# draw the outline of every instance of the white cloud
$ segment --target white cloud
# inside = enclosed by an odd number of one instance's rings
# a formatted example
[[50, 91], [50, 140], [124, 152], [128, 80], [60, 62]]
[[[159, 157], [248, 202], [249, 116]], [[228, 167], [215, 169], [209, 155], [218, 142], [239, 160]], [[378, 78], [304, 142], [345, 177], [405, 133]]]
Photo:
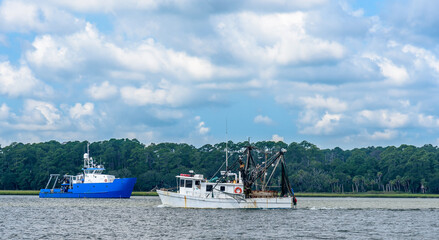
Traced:
[[272, 136], [271, 142], [272, 141], [277, 142], [282, 141], [283, 142], [284, 141], [284, 137], [282, 137], [276, 134], [275, 134], [273, 135]]
[[344, 47], [337, 42], [320, 39], [311, 36], [306, 33], [305, 24], [308, 15], [304, 12], [283, 13], [267, 14], [263, 15], [250, 12], [242, 12], [237, 14], [222, 15], [215, 18], [216, 28], [219, 34], [223, 37], [223, 41], [230, 49], [229, 51], [237, 57], [253, 63], [278, 64], [284, 65], [289, 64], [296, 64], [309, 63], [315, 61], [324, 61], [341, 59], [345, 53]]
[[433, 116], [429, 115], [425, 116], [424, 114], [419, 114], [418, 117], [418, 122], [420, 126], [428, 128], [435, 128], [439, 127], [439, 119]]
[[191, 94], [191, 90], [186, 87], [182, 86], [178, 86], [164, 80], [162, 80], [157, 88], [150, 85], [145, 85], [139, 88], [129, 86], [121, 88], [121, 96], [124, 101], [129, 104], [142, 106], [145, 105], [154, 105], [177, 106], [181, 106], [189, 102], [192, 97]]
[[77, 57], [75, 57], [73, 52], [66, 46], [61, 45], [63, 41], [54, 38], [49, 35], [44, 35], [36, 38], [32, 44], [34, 49], [35, 50], [27, 53], [27, 60], [31, 63], [41, 68], [58, 69], [69, 69], [76, 65], [78, 61]]
[[202, 58], [191, 56], [184, 52], [168, 49], [157, 43], [152, 39], [136, 44], [121, 47], [105, 38], [92, 24], [87, 23], [84, 29], [80, 32], [62, 37], [47, 35], [37, 37], [32, 44], [34, 49], [26, 53], [27, 60], [35, 66], [41, 69], [59, 71], [59, 70], [81, 72], [86, 72], [92, 66], [94, 71], [105, 72], [110, 75], [113, 75], [119, 71], [128, 71], [128, 76], [132, 75], [137, 78], [140, 73], [150, 72], [151, 73], [160, 73], [166, 75], [170, 75], [177, 79], [200, 80], [210, 79], [217, 70], [208, 60]]
[[314, 96], [316, 97], [303, 97], [299, 98], [304, 102], [306, 108], [313, 109], [317, 109], [321, 108], [322, 109], [326, 109], [332, 112], [342, 112], [346, 110], [348, 105], [344, 102], [339, 100], [340, 99], [330, 97], [326, 98], [326, 99], [319, 95]]
[[23, 115], [17, 118], [16, 122], [15, 122], [10, 126], [15, 129], [31, 131], [48, 130], [59, 130], [61, 123], [61, 114], [59, 110], [52, 104], [48, 102], [32, 100], [26, 100], [24, 106]]
[[[303, 106], [304, 100], [312, 102], [316, 101], [316, 103], [320, 101], [317, 96], [315, 100], [311, 97], [303, 97], [301, 96], [312, 95], [318, 93], [328, 94], [329, 95], [335, 91], [339, 90], [338, 86], [334, 86], [327, 84], [322, 83], [312, 84], [300, 82], [293, 82], [279, 81], [273, 86], [279, 94], [276, 94], [275, 98], [276, 102], [293, 106]], [[334, 109], [338, 109], [343, 106], [344, 102], [335, 98], [336, 99], [331, 100], [325, 99], [321, 102], [326, 102], [325, 105], [321, 105], [314, 104], [317, 108], [330, 107]], [[330, 102], [336, 104], [336, 105], [327, 104]], [[337, 105], [337, 108], [333, 107]]]
[[405, 45], [402, 50], [405, 53], [411, 53], [415, 55], [416, 56], [416, 60], [421, 60], [425, 62], [428, 66], [438, 73], [439, 73], [439, 61], [433, 53], [423, 48], [416, 47], [411, 45]]
[[372, 125], [377, 125], [382, 127], [391, 128], [398, 128], [406, 126], [409, 122], [409, 115], [398, 112], [390, 112], [387, 110], [377, 110], [373, 111], [369, 110], [364, 110], [358, 113], [358, 122], [363, 124]]
[[31, 70], [26, 66], [22, 66], [18, 69], [16, 69], [7, 62], [0, 62], [0, 94], [5, 94], [13, 97], [24, 96], [48, 96], [52, 94], [52, 88], [43, 83], [35, 78]]
[[342, 115], [340, 114], [331, 114], [327, 112], [326, 112], [324, 116], [316, 122], [313, 126], [307, 127], [300, 131], [301, 134], [310, 134], [314, 135], [325, 134], [329, 134], [333, 132], [335, 127], [338, 126], [340, 119], [341, 121]]
[[41, 23], [37, 20], [39, 19], [37, 6], [31, 4], [27, 4], [21, 1], [3, 1], [0, 7], [0, 21], [2, 28], [10, 27], [13, 28], [13, 27], [21, 29], [33, 28], [37, 27]]
[[0, 5], [0, 29], [13, 32], [25, 32], [34, 31], [38, 32], [53, 31], [61, 32], [72, 31], [80, 27], [84, 22], [74, 17], [66, 11], [59, 10], [51, 5], [47, 4], [43, 1], [37, 2], [33, 1], [11, 0], [5, 0]]
[[258, 115], [254, 118], [254, 122], [257, 123], [262, 123], [268, 125], [272, 124], [273, 123], [272, 119], [267, 116]]
[[76, 103], [75, 106], [71, 107], [69, 110], [70, 117], [74, 119], [78, 119], [82, 117], [83, 116], [92, 116], [94, 113], [94, 104], [92, 103], [86, 103], [83, 105], [79, 103]]
[[409, 82], [410, 78], [408, 73], [405, 67], [403, 66], [397, 66], [389, 59], [372, 54], [365, 54], [364, 57], [369, 59], [377, 64], [378, 67], [380, 67], [381, 73], [386, 79], [389, 83], [397, 85], [403, 85]]
[[199, 133], [202, 135], [204, 135], [208, 133], [209, 132], [209, 128], [205, 127], [205, 123], [204, 122], [200, 122], [198, 126]]
[[105, 100], [113, 97], [117, 95], [118, 91], [117, 87], [113, 85], [111, 85], [108, 81], [104, 81], [101, 85], [94, 84], [87, 90], [90, 96], [95, 99], [100, 100]]
[[374, 132], [373, 134], [367, 135], [367, 139], [368, 138], [371, 140], [390, 140], [396, 138], [398, 135], [398, 131], [394, 130], [391, 130], [387, 129], [381, 132], [379, 131]]
[[207, 127], [206, 127], [204, 122], [202, 121], [201, 120], [200, 116], [197, 116], [194, 118], [198, 123], [196, 127], [197, 130], [200, 135], [204, 135], [208, 133], [211, 130]]
[[9, 109], [10, 109], [4, 102], [0, 107], [0, 119], [7, 119], [9, 116]]
[[190, 56], [183, 52], [178, 52], [171, 49], [167, 49], [153, 40], [149, 39], [135, 48], [131, 49], [123, 49], [113, 45], [111, 46], [110, 50], [114, 57], [122, 66], [135, 71], [149, 71], [155, 73], [159, 72], [164, 73], [171, 73], [178, 78], [183, 77], [183, 78], [187, 77], [197, 79], [209, 79], [213, 75], [214, 67], [210, 62], [201, 58]]

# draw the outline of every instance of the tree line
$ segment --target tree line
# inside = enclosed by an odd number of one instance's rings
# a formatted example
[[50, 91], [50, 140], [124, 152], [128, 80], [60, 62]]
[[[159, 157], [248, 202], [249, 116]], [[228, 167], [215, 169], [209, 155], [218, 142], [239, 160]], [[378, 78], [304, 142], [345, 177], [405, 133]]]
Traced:
[[[439, 193], [439, 148], [430, 144], [419, 147], [410, 145], [358, 148], [350, 150], [343, 150], [337, 147], [333, 149], [320, 149], [315, 145], [306, 141], [288, 144], [282, 142], [262, 141], [251, 144], [260, 150], [254, 152], [254, 158], [260, 161], [284, 148], [289, 177], [295, 192], [366, 192], [370, 191], [424, 193]], [[224, 163], [226, 155], [226, 143], [207, 144], [199, 148], [183, 143], [164, 143], [145, 145], [134, 139], [111, 139], [106, 141], [94, 142], [90, 144], [90, 154], [96, 162], [104, 164], [107, 173], [121, 177], [137, 177], [135, 191], [148, 191], [156, 187], [172, 187], [176, 185], [175, 176], [192, 170], [207, 177], [212, 177]], [[87, 142], [76, 141], [63, 143], [48, 141], [50, 142], [26, 144], [13, 143], [5, 147], [0, 147], [0, 190], [36, 190], [44, 188], [51, 173], [68, 174], [74, 175], [81, 172]], [[230, 140], [227, 144], [229, 151], [229, 164], [232, 165], [242, 156], [244, 148], [250, 144], [245, 142], [234, 143]], [[279, 179], [279, 175], [274, 175], [274, 179]]]

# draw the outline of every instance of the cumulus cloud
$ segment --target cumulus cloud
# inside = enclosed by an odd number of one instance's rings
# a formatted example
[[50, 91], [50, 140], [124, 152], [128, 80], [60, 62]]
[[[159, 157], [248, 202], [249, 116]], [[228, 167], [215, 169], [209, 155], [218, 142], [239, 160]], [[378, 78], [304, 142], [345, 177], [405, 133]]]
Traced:
[[167, 81], [162, 80], [157, 87], [150, 85], [144, 85], [138, 88], [130, 86], [122, 87], [121, 90], [121, 96], [124, 101], [129, 104], [141, 106], [146, 105], [154, 105], [177, 106], [181, 106], [188, 102], [192, 98], [191, 94], [191, 90], [183, 86], [175, 85]]
[[306, 127], [299, 132], [302, 134], [309, 134], [314, 135], [323, 134], [327, 135], [333, 132], [335, 127], [338, 126], [340, 119], [341, 121], [342, 115], [340, 114], [331, 114], [327, 112], [326, 112], [321, 119], [320, 119], [316, 122], [315, 122], [313, 126]]
[[11, 125], [15, 129], [31, 131], [48, 130], [56, 130], [60, 128], [61, 122], [61, 113], [52, 103], [46, 102], [29, 99], [25, 101], [23, 112], [23, 115], [18, 117], [16, 122]]
[[210, 79], [215, 71], [215, 67], [208, 60], [198, 57], [191, 56], [184, 52], [168, 49], [151, 39], [129, 46], [120, 46], [106, 38], [91, 24], [87, 23], [84, 29], [76, 33], [62, 37], [49, 35], [44, 35], [36, 38], [32, 44], [34, 48], [26, 53], [26, 57], [29, 62], [40, 69], [48, 69], [54, 71], [78, 71], [86, 73], [90, 66], [100, 69], [93, 69], [110, 74], [114, 74], [116, 69], [128, 71], [132, 73], [159, 73], [172, 76], [178, 79], [201, 80]]
[[73, 31], [79, 28], [84, 22], [65, 11], [56, 8], [42, 1], [38, 3], [33, 1], [11, 0], [5, 0], [0, 5], [0, 29], [13, 32], [27, 32], [31, 31], [42, 32], [52, 31], [61, 32]]
[[101, 85], [94, 84], [87, 90], [90, 96], [95, 99], [100, 100], [105, 100], [113, 97], [117, 95], [118, 91], [117, 87], [113, 85], [111, 85], [108, 81], [104, 81]]
[[[416, 47], [409, 44], [403, 47], [402, 50], [405, 53], [410, 53], [416, 56], [415, 63], [418, 61], [422, 61], [424, 62], [437, 73], [439, 73], [439, 61], [433, 53], [423, 48]], [[419, 62], [418, 64], [415, 65], [419, 65]]]
[[9, 62], [0, 62], [0, 94], [4, 94], [12, 97], [25, 96], [47, 96], [52, 94], [52, 88], [35, 78], [31, 70], [26, 66], [22, 66], [17, 69], [12, 66]]
[[282, 137], [276, 134], [272, 135], [271, 141], [277, 142], [282, 141], [283, 142], [284, 141], [284, 137]]
[[435, 128], [439, 127], [439, 118], [436, 117], [431, 115], [427, 115], [427, 116], [423, 114], [419, 114], [417, 119], [420, 126], [422, 126], [428, 128]]
[[300, 98], [304, 104], [305, 108], [316, 109], [326, 109], [332, 112], [342, 112], [346, 110], [348, 105], [344, 102], [339, 100], [339, 99], [331, 97], [327, 98], [325, 98], [319, 95], [314, 96], [316, 97], [302, 97]]
[[394, 111], [390, 111], [385, 109], [383, 110], [373, 110], [375, 111], [368, 110], [364, 110], [358, 113], [358, 118], [359, 116], [358, 122], [365, 124], [372, 126], [379, 126], [389, 128], [398, 128], [406, 126], [409, 122], [409, 116], [406, 114]]
[[259, 115], [258, 115], [254, 118], [254, 122], [256, 123], [260, 123], [264, 124], [269, 125], [273, 123], [272, 119], [267, 116]]
[[9, 114], [9, 109], [10, 109], [4, 102], [0, 107], [0, 119], [4, 119], [8, 118]]
[[394, 130], [385, 129], [384, 131], [377, 131], [371, 134], [367, 134], [369, 135], [365, 136], [371, 140], [390, 140], [396, 138], [398, 135], [398, 131]]
[[204, 122], [200, 122], [198, 126], [199, 133], [202, 135], [207, 134], [209, 132], [209, 128], [205, 127], [205, 123]]
[[389, 83], [397, 85], [402, 85], [407, 83], [410, 79], [409, 75], [405, 67], [403, 66], [397, 66], [389, 59], [372, 54], [365, 54], [364, 57], [365, 57], [376, 63], [379, 67], [381, 71], [381, 73], [386, 79]]
[[216, 26], [217, 31], [226, 43], [230, 50], [236, 57], [250, 62], [270, 64], [274, 63], [283, 65], [292, 64], [306, 64], [315, 61], [331, 61], [341, 59], [344, 55], [344, 47], [339, 43], [313, 37], [307, 34], [305, 29], [306, 13], [302, 12], [267, 14], [257, 14], [249, 12], [244, 12], [235, 14], [222, 15], [215, 18]]
[[202, 121], [201, 120], [200, 116], [197, 116], [193, 119], [198, 122], [196, 128], [198, 132], [200, 135], [204, 135], [208, 133], [211, 130], [207, 127], [206, 127], [204, 122]]
[[75, 106], [71, 107], [69, 111], [70, 117], [74, 119], [78, 119], [82, 117], [83, 116], [89, 116], [93, 115], [94, 111], [94, 104], [92, 103], [86, 103], [83, 105], [79, 103], [76, 103]]

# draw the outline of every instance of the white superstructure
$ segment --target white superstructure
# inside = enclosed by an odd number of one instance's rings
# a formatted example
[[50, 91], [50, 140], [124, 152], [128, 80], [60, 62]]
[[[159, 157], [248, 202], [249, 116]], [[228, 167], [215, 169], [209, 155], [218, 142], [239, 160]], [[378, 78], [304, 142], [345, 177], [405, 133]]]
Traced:
[[203, 178], [203, 175], [195, 174], [195, 175], [183, 174], [177, 176], [179, 184], [177, 193], [165, 190], [156, 190], [164, 206], [187, 208], [294, 208], [293, 197], [282, 197], [274, 196], [278, 192], [270, 191], [259, 191], [259, 197], [246, 198], [243, 189], [244, 189], [243, 184], [239, 179], [232, 181], [221, 183], [210, 182]]
[[103, 165], [101, 165], [95, 164], [93, 158], [89, 156], [89, 145], [87, 145], [87, 153], [85, 153], [83, 158], [84, 162], [83, 173], [75, 176], [67, 175], [65, 176], [65, 180], [70, 182], [71, 180], [72, 184], [80, 183], [111, 183], [116, 179], [114, 175], [102, 174], [105, 169]]

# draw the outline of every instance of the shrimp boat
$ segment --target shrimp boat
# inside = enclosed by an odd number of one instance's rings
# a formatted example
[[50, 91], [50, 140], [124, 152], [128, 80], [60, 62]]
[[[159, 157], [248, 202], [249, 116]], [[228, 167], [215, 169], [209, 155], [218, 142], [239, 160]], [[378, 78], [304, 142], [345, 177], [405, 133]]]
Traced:
[[84, 162], [83, 173], [75, 176], [71, 175], [65, 175], [60, 178], [60, 174], [51, 174], [48, 182], [45, 188], [40, 190], [39, 197], [42, 198], [130, 198], [134, 185], [136, 182], [136, 178], [116, 178], [112, 175], [101, 174], [105, 169], [103, 165], [97, 165], [89, 155], [89, 145], [87, 145], [87, 153], [84, 154]]
[[[247, 158], [244, 164], [240, 158], [234, 165], [239, 165], [238, 173], [234, 173], [226, 166], [226, 171], [221, 171], [221, 177], [215, 177], [209, 180], [200, 174], [195, 174], [192, 170], [187, 174], [181, 174], [177, 177], [177, 192], [164, 189], [156, 190], [161, 200], [163, 206], [168, 207], [191, 208], [222, 208], [226, 209], [245, 208], [265, 208], [270, 209], [295, 208], [297, 201], [288, 179], [284, 157], [285, 150], [280, 151], [264, 162], [257, 165], [253, 158], [251, 151], [256, 148], [249, 146], [245, 151]], [[269, 182], [279, 165], [281, 165], [281, 191], [267, 190]], [[265, 181], [270, 169], [271, 174], [267, 182]], [[254, 189], [259, 185], [261, 189]], [[226, 155], [226, 164], [227, 162], [227, 153]]]

